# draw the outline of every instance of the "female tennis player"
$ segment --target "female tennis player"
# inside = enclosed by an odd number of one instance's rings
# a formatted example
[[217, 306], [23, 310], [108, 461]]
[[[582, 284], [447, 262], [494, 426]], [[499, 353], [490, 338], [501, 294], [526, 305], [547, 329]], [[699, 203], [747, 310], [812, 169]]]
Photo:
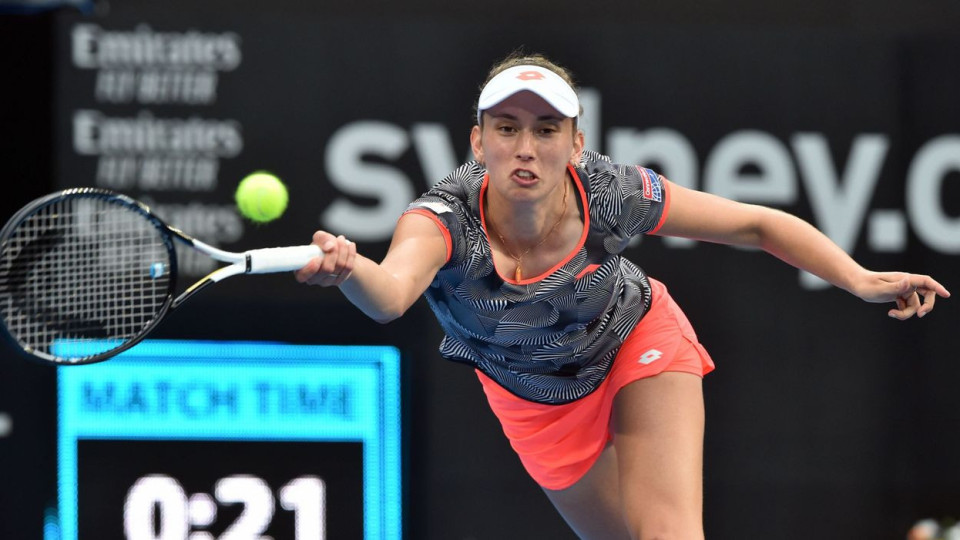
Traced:
[[869, 302], [895, 302], [888, 315], [901, 320], [931, 312], [936, 296], [949, 297], [948, 290], [928, 276], [896, 272], [868, 272], [810, 224], [780, 211], [732, 201], [675, 185], [647, 168], [613, 164], [607, 157], [584, 150], [584, 135], [578, 128], [580, 106], [570, 73], [542, 56], [512, 55], [492, 68], [477, 101], [477, 122], [469, 137], [476, 160], [465, 164], [413, 203], [399, 220], [389, 250], [380, 264], [357, 254], [354, 242], [319, 230], [312, 239], [325, 253], [297, 272], [299, 282], [340, 288], [350, 301], [376, 321], [386, 322], [399, 317], [423, 294], [446, 333], [440, 347], [441, 356], [474, 367], [491, 406], [522, 463], [576, 533], [583, 538], [702, 538], [702, 474], [704, 423], [702, 379], [715, 365], [664, 285], [621, 256], [631, 237], [642, 234], [670, 235], [726, 244], [758, 247]]

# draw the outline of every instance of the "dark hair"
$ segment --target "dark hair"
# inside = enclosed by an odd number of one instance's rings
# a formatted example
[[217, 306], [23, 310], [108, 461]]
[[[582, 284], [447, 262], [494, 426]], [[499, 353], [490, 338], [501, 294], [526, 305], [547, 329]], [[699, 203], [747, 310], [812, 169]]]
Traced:
[[[486, 78], [478, 90], [478, 98], [483, 89], [496, 75], [505, 70], [514, 67], [524, 65], [531, 65], [541, 67], [549, 70], [555, 73], [563, 79], [575, 92], [579, 92], [573, 75], [568, 69], [552, 61], [542, 54], [538, 53], [526, 53], [521, 50], [515, 50], [491, 67]], [[477, 102], [475, 99], [474, 106], [474, 113], [473, 118], [477, 119]]]

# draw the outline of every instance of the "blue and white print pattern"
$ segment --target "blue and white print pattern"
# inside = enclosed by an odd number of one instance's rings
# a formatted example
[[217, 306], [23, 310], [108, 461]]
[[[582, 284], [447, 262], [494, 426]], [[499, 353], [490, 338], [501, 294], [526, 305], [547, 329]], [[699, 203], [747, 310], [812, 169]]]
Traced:
[[474, 366], [517, 396], [538, 403], [563, 405], [595, 391], [607, 374], [620, 345], [651, 305], [651, 289], [644, 271], [620, 255], [633, 236], [656, 230], [665, 210], [667, 188], [662, 177], [649, 169], [613, 164], [608, 157], [586, 151], [580, 164], [573, 169], [576, 183], [582, 186], [586, 199], [588, 231], [583, 245], [566, 263], [539, 281], [512, 283], [504, 280], [495, 270], [488, 238], [481, 222], [480, 198], [487, 171], [477, 162], [467, 162], [409, 206], [408, 210], [429, 211], [450, 232], [451, 256], [424, 294], [446, 334], [439, 348], [442, 357]]

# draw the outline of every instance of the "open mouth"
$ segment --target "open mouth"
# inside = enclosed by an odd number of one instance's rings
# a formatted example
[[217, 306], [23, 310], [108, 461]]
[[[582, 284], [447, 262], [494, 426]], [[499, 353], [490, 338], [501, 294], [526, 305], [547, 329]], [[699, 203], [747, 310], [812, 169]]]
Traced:
[[520, 169], [514, 170], [513, 176], [518, 182], [523, 183], [531, 183], [537, 180], [538, 177], [531, 171]]

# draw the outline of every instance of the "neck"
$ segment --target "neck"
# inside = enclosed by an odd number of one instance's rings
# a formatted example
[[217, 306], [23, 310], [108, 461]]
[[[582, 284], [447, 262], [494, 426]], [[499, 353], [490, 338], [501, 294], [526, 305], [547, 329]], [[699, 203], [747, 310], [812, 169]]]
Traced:
[[[496, 235], [501, 235], [515, 252], [521, 252], [528, 247], [541, 241], [547, 234], [557, 221], [565, 215], [569, 201], [569, 179], [565, 179], [562, 187], [558, 186], [546, 200], [536, 201], [512, 202], [497, 196], [492, 190], [488, 190], [486, 203], [486, 221]], [[491, 204], [491, 197], [496, 199]]]
[[[514, 260], [516, 265], [514, 278], [517, 282], [523, 279], [523, 261], [526, 256], [547, 242], [560, 227], [566, 215], [568, 203], [567, 196], [569, 189], [569, 180], [565, 178], [559, 209], [551, 212], [549, 206], [556, 207], [556, 205], [549, 205], [545, 211], [537, 213], [534, 208], [525, 209], [521, 208], [514, 208], [506, 214], [510, 219], [499, 219], [494, 222], [490, 220], [491, 215], [488, 211], [487, 224], [495, 234], [504, 253]], [[509, 241], [503, 233], [503, 230], [510, 231]], [[557, 216], [554, 220], [551, 216]]]

